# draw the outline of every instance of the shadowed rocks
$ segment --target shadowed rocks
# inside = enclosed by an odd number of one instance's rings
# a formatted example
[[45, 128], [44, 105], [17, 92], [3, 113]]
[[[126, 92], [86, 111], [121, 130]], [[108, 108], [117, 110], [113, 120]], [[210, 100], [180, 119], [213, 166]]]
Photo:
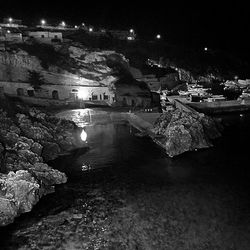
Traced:
[[163, 113], [155, 123], [153, 131], [158, 135], [162, 135], [164, 146], [165, 144], [166, 153], [171, 157], [181, 154], [185, 152], [205, 148], [213, 146], [211, 140], [217, 138], [221, 135], [217, 125], [215, 121], [211, 118], [202, 114], [197, 114], [189, 112], [182, 111], [175, 109], [174, 111], [170, 111]]
[[0, 110], [0, 226], [6, 225], [13, 222], [14, 218], [20, 214], [31, 210], [33, 206], [37, 203], [41, 196], [54, 191], [54, 185], [65, 183], [67, 179], [66, 175], [57, 170], [53, 169], [45, 163], [56, 158], [67, 151], [83, 146], [80, 139], [76, 138], [78, 134], [76, 125], [73, 122], [59, 119], [33, 108], [28, 110], [24, 109], [14, 117], [10, 118], [4, 110]]

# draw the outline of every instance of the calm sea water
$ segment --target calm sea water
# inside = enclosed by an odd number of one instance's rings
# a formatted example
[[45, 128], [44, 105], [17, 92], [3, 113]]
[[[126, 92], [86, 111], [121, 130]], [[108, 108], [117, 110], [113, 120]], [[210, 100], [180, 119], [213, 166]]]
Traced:
[[224, 127], [223, 137], [214, 142], [213, 148], [192, 152], [186, 153], [173, 159], [169, 158], [161, 148], [152, 142], [150, 138], [144, 138], [136, 136], [137, 131], [130, 126], [120, 115], [104, 111], [86, 109], [88, 110], [74, 110], [61, 113], [57, 116], [70, 118], [76, 122], [78, 126], [84, 127], [87, 134], [87, 144], [90, 148], [88, 152], [77, 152], [73, 155], [65, 157], [56, 161], [56, 165], [60, 165], [60, 169], [68, 174], [71, 178], [84, 176], [86, 172], [102, 168], [110, 168], [114, 171], [119, 172], [123, 168], [133, 172], [134, 176], [137, 176], [138, 181], [149, 181], [184, 182], [201, 180], [206, 181], [221, 181], [247, 183], [250, 177], [249, 160], [250, 126], [250, 114], [238, 114], [221, 116]]

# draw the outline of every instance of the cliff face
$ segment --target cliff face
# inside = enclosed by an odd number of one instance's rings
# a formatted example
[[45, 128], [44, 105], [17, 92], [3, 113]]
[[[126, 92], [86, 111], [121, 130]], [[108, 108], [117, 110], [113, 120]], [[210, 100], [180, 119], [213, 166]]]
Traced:
[[18, 106], [16, 112], [21, 112], [10, 118], [7, 113], [0, 109], [0, 227], [13, 222], [14, 218], [22, 213], [29, 212], [42, 196], [54, 191], [55, 185], [64, 183], [68, 180], [65, 174], [51, 167], [45, 163], [56, 158], [60, 155], [78, 148], [87, 147], [85, 143], [81, 141], [80, 137], [81, 129], [78, 129], [73, 122], [61, 119], [44, 113], [36, 109], [28, 109]]
[[4, 81], [29, 82], [29, 70], [36, 71], [42, 75], [46, 83], [58, 84], [85, 85], [108, 85], [115, 81], [115, 77], [111, 76], [111, 69], [106, 64], [106, 60], [107, 56], [116, 52], [112, 51], [90, 51], [84, 48], [75, 46], [68, 46], [62, 45], [54, 47], [42, 45], [40, 52], [38, 45], [27, 44], [23, 45], [20, 45], [19, 48], [12, 49], [8, 49], [5, 51], [0, 51], [0, 81]]
[[40, 62], [35, 56], [31, 56], [27, 53], [25, 51], [19, 50], [20, 51], [7, 52], [9, 51], [4, 52], [0, 52], [0, 80], [3, 81], [27, 81], [28, 77], [28, 70], [30, 70], [41, 71], [42, 69]]

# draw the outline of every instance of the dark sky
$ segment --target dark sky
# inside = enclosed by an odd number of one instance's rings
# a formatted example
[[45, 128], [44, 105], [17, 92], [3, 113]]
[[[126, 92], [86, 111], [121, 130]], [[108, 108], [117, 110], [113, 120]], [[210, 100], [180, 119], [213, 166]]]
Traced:
[[140, 36], [151, 37], [157, 33], [161, 33], [166, 40], [182, 42], [196, 46], [205, 46], [217, 48], [224, 48], [230, 50], [238, 50], [249, 53], [248, 36], [250, 29], [250, 13], [247, 4], [240, 4], [239, 0], [233, 3], [219, 4], [219, 0], [216, 4], [210, 1], [200, 1], [200, 4], [195, 4], [188, 1], [184, 4], [180, 1], [146, 1], [140, 4], [133, 1], [121, 1], [112, 2], [107, 0], [105, 1], [66, 1], [43, 0], [37, 1], [13, 1], [9, 3], [1, 3], [0, 12], [0, 17], [11, 16], [27, 20], [40, 20], [40, 18], [54, 18], [60, 20], [65, 20], [66, 22], [79, 23], [83, 21], [90, 24], [108, 26], [116, 28], [128, 28], [133, 27]]

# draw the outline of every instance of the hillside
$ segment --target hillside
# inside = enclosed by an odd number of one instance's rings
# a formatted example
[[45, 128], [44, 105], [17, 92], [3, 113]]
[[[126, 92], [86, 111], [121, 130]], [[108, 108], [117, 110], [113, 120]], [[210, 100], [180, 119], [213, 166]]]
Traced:
[[224, 51], [210, 48], [206, 51], [202, 48], [193, 48], [186, 46], [174, 44], [167, 41], [149, 41], [139, 40], [128, 42], [115, 39], [108, 36], [96, 36], [81, 32], [76, 32], [67, 34], [66, 37], [79, 42], [85, 46], [94, 48], [111, 49], [116, 51], [122, 54], [129, 59], [130, 65], [138, 68], [142, 68], [148, 58], [155, 60], [160, 60], [164, 65], [182, 68], [191, 72], [195, 77], [200, 76], [205, 76], [208, 74], [212, 74], [218, 78], [229, 79], [237, 75], [241, 78], [250, 78], [250, 64], [246, 60], [235, 55], [229, 51]]
[[66, 44], [53, 46], [49, 45], [32, 43], [30, 44], [25, 43], [21, 44], [8, 46], [5, 51], [0, 51], [0, 81], [10, 81], [29, 82], [29, 71], [36, 71], [40, 73], [46, 83], [50, 84], [67, 84], [71, 83], [83, 85], [108, 85], [116, 79], [111, 75], [112, 71], [106, 64], [106, 60], [109, 55], [115, 53], [115, 51], [87, 49], [78, 44]]

